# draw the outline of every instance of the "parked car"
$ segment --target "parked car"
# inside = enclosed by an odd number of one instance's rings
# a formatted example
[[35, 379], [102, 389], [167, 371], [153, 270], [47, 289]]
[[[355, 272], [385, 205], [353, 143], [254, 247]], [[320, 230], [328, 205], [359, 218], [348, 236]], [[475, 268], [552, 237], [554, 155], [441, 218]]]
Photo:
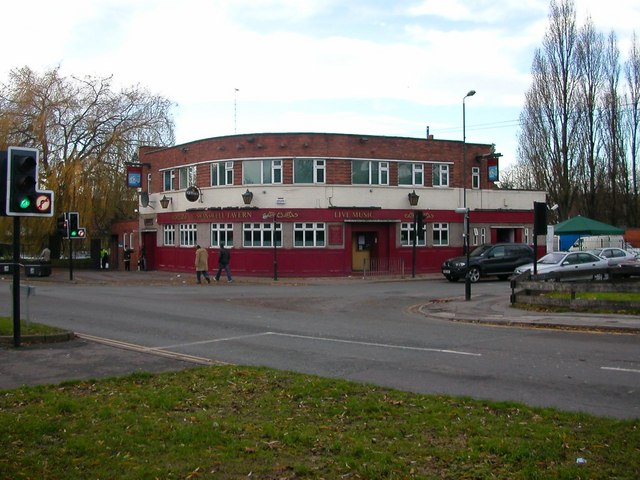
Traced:
[[610, 247], [623, 247], [625, 243], [623, 235], [591, 235], [589, 236], [585, 236], [577, 239], [569, 249], [569, 251], [588, 251], [595, 249]]
[[608, 248], [601, 248], [589, 250], [589, 252], [608, 261], [609, 266], [613, 266], [623, 264], [631, 264], [633, 265], [638, 263], [637, 255], [635, 253], [624, 250], [620, 248], [615, 248], [612, 247]]
[[[585, 276], [580, 274], [580, 271], [598, 268], [608, 268], [608, 261], [588, 252], [569, 252], [559, 251], [549, 253], [538, 260], [536, 269], [538, 274], [554, 273], [559, 272], [572, 272], [571, 279], [584, 278], [591, 278], [592, 275]], [[533, 262], [516, 268], [514, 273], [519, 274], [529, 270], [533, 271]]]
[[[501, 279], [507, 279], [514, 271], [515, 267], [532, 262], [534, 258], [534, 253], [532, 248], [524, 244], [512, 243], [501, 243], [492, 245], [481, 245], [469, 253], [469, 278], [472, 283], [477, 282], [481, 277], [496, 276]], [[450, 281], [454, 282], [467, 275], [466, 255], [446, 260], [443, 264], [441, 270], [444, 276]]]

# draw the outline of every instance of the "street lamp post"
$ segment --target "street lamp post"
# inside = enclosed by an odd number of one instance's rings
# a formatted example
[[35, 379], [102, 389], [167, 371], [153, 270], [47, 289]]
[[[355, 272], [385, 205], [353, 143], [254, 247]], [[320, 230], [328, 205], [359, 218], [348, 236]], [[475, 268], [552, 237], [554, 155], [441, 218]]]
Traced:
[[460, 214], [464, 214], [464, 244], [466, 248], [466, 264], [465, 287], [465, 300], [467, 301], [471, 299], [471, 291], [470, 270], [469, 266], [470, 262], [470, 254], [469, 241], [470, 229], [469, 208], [456, 208], [455, 212]]
[[265, 220], [271, 218], [273, 222], [272, 225], [272, 232], [273, 254], [273, 280], [276, 281], [278, 280], [277, 250], [276, 231], [277, 223], [276, 225], [277, 218], [275, 212], [265, 212], [262, 217]]
[[463, 207], [465, 210], [465, 224], [464, 249], [466, 256], [466, 269], [467, 269], [465, 277], [465, 300], [467, 301], [471, 299], [471, 284], [469, 263], [470, 259], [470, 254], [469, 235], [470, 231], [469, 220], [469, 209], [467, 205], [467, 194], [466, 190], [467, 184], [467, 174], [466, 149], [466, 115], [465, 102], [466, 98], [475, 95], [476, 91], [471, 89], [463, 98], [463, 178]]

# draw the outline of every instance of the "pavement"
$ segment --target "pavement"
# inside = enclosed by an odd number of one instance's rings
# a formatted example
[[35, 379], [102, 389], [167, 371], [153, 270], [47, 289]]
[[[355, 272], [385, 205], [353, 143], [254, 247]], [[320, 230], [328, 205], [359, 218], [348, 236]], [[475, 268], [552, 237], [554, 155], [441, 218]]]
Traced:
[[[125, 375], [136, 372], [147, 372], [154, 373], [179, 370], [205, 364], [213, 364], [209, 360], [196, 357], [179, 356], [142, 349], [132, 345], [104, 340], [82, 335], [63, 342], [49, 343], [29, 342], [28, 338], [23, 338], [21, 347], [16, 348], [11, 345], [0, 345], [0, 390], [13, 389], [25, 385], [57, 384], [65, 381], [86, 380]], [[515, 328], [555, 328], [596, 332], [607, 332], [640, 335], [640, 316], [612, 314], [559, 313], [526, 311], [511, 307], [508, 294], [491, 295], [472, 295], [470, 300], [466, 301], [463, 296], [436, 300], [425, 303], [416, 308], [417, 312], [432, 320], [463, 322]], [[195, 276], [190, 273], [160, 272], [76, 271], [71, 281], [68, 271], [54, 270], [51, 277], [29, 278], [28, 283], [32, 285], [49, 282], [70, 281], [80, 284], [184, 284], [195, 283]], [[313, 284], [364, 281], [416, 281], [443, 280], [439, 273], [401, 278], [375, 277], [319, 278], [307, 279], [289, 278], [277, 280], [279, 285]], [[235, 283], [276, 283], [271, 278], [236, 278]], [[0, 277], [1, 283], [10, 283], [11, 278]]]

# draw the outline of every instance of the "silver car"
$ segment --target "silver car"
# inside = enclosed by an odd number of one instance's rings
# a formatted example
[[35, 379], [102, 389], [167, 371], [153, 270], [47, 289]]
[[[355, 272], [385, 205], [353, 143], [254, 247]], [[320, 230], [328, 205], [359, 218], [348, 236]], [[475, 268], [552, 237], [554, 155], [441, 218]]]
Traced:
[[611, 247], [600, 248], [587, 251], [599, 257], [607, 260], [609, 266], [613, 266], [623, 264], [638, 264], [637, 254], [619, 248]]
[[[537, 265], [537, 274], [543, 274], [561, 272], [570, 273], [572, 279], [581, 278], [591, 278], [591, 275], [586, 276], [580, 275], [580, 271], [601, 268], [608, 268], [608, 261], [589, 252], [566, 252], [560, 251], [549, 253], [538, 260]], [[529, 270], [533, 271], [533, 262], [516, 268], [514, 273], [519, 274]]]

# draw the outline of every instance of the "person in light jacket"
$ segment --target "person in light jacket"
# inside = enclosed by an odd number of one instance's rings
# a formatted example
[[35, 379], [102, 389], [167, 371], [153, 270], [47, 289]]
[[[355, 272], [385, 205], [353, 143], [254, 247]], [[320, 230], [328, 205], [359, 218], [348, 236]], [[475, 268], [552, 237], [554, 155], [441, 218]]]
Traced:
[[208, 254], [207, 250], [203, 248], [199, 245], [196, 245], [195, 266], [197, 282], [199, 284], [201, 284], [201, 278], [202, 276], [206, 279], [207, 283], [210, 283], [210, 278], [208, 272]]

